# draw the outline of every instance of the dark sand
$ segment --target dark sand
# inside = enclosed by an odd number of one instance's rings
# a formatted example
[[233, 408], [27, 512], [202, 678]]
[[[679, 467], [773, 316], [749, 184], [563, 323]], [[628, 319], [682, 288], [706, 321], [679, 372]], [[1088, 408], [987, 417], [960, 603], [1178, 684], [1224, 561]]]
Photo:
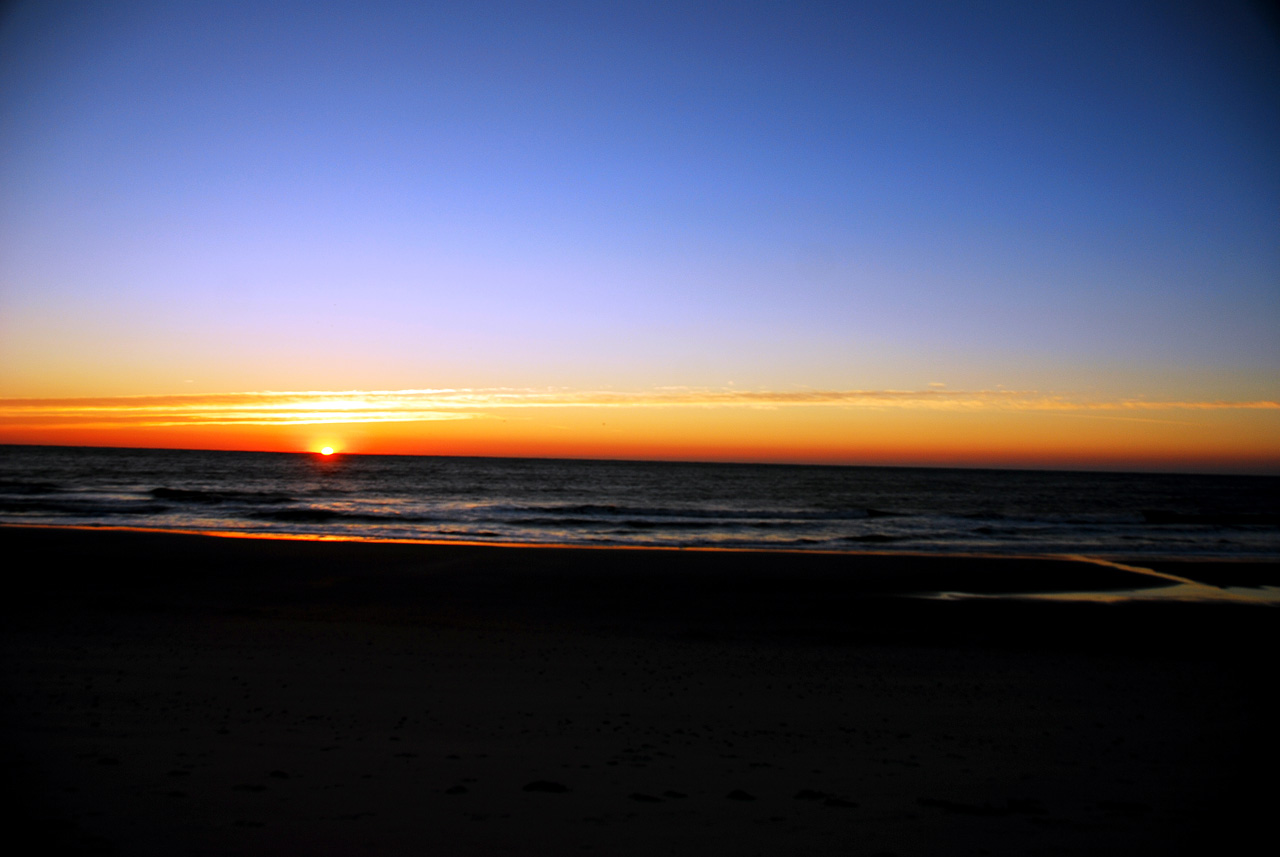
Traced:
[[[1274, 713], [1264, 699], [1275, 674], [1275, 610], [1261, 605], [920, 599], [913, 592], [1024, 592], [1029, 576], [1045, 590], [1126, 590], [1153, 582], [1108, 566], [1047, 560], [323, 543], [105, 531], [0, 527], [6, 570], [0, 691], [8, 830], [36, 832], [48, 853], [185, 854], [1167, 854], [1244, 849], [1247, 837], [1268, 827], [1274, 798]], [[1202, 566], [1219, 585], [1277, 584], [1275, 565]], [[1197, 580], [1196, 565], [1162, 569]]]

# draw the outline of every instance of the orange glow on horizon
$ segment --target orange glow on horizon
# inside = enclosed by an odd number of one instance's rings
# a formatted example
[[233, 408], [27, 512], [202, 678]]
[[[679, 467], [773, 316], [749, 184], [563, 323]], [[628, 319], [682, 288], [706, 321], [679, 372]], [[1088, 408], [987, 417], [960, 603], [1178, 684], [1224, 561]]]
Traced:
[[[729, 392], [627, 395], [618, 393], [529, 393], [507, 390], [368, 393], [231, 394], [222, 396], [128, 397], [70, 400], [0, 400], [0, 443], [283, 451], [310, 450], [314, 453], [375, 454], [740, 461], [872, 465], [1171, 470], [1280, 473], [1280, 406], [1273, 402], [1087, 402], [1029, 393], [866, 391], [790, 394]], [[353, 421], [327, 420], [319, 437], [313, 420], [296, 421], [297, 414], [316, 414], [319, 401], [330, 416], [344, 411]]]

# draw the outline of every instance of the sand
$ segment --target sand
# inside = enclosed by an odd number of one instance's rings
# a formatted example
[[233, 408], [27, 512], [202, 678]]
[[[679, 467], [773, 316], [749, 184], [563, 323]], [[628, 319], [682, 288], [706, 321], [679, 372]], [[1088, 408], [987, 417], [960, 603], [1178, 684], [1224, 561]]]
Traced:
[[[1271, 607], [1238, 604], [1042, 603], [1013, 599], [931, 600], [922, 592], [1018, 592], [1032, 573], [1042, 589], [1127, 590], [1153, 582], [1119, 569], [1068, 561], [323, 543], [128, 532], [0, 527], [7, 563], [0, 716], [10, 829], [35, 831], [50, 853], [185, 854], [1162, 854], [1231, 849], [1265, 827], [1273, 795], [1252, 780], [1274, 772], [1273, 714], [1263, 699], [1274, 672], [1275, 614]], [[1275, 567], [1208, 569], [1222, 580], [1275, 580]]]

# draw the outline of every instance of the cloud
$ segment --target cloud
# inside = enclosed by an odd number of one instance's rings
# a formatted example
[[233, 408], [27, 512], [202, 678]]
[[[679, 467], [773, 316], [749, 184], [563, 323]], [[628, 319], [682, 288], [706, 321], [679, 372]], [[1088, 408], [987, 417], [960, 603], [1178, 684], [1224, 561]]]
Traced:
[[471, 419], [478, 415], [455, 409], [440, 410], [426, 405], [436, 392], [447, 396], [451, 391], [420, 391], [369, 392], [351, 391], [266, 392], [46, 399], [0, 399], [0, 424], [101, 427], [117, 426], [150, 427], [212, 425], [291, 425]]
[[1280, 402], [1268, 400], [1246, 401], [1153, 401], [1134, 399], [1093, 401], [1034, 391], [994, 390], [958, 391], [932, 387], [924, 390], [816, 390], [784, 391], [720, 389], [663, 388], [642, 392], [496, 388], [486, 389], [431, 389], [384, 391], [311, 391], [68, 398], [0, 398], [0, 425], [108, 427], [113, 426], [288, 425], [424, 421], [472, 419], [515, 408], [552, 408], [823, 407], [1075, 412], [1139, 412], [1227, 410], [1280, 410]]

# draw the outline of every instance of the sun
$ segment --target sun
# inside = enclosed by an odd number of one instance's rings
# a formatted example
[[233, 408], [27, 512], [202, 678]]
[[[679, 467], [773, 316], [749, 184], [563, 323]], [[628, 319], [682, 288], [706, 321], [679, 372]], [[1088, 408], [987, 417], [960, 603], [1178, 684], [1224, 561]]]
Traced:
[[322, 455], [328, 456], [334, 454], [334, 449], [329, 446], [324, 446], [320, 451]]

